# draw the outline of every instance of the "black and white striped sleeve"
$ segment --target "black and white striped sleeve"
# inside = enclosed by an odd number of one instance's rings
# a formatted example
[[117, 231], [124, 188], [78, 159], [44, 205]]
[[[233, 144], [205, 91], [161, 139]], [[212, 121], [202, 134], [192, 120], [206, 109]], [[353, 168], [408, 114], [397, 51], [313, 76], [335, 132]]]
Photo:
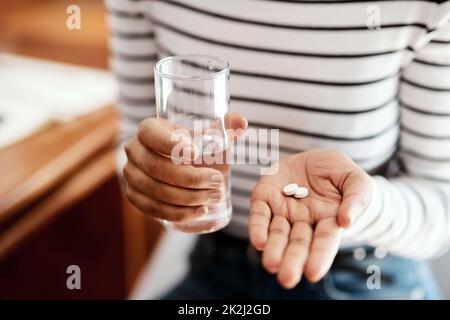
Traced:
[[108, 13], [110, 60], [110, 66], [118, 82], [119, 92], [119, 98], [118, 107], [120, 115], [120, 143], [118, 163], [120, 171], [125, 163], [126, 159], [122, 146], [136, 133], [139, 122], [146, 118], [156, 115], [154, 96], [153, 66], [157, 58], [157, 50], [155, 45], [153, 25], [145, 13], [150, 0], [104, 0]]
[[401, 133], [400, 140], [399, 160], [403, 168], [403, 174], [399, 177], [388, 179], [381, 177], [374, 177], [374, 190], [372, 202], [363, 216], [345, 233], [345, 237], [352, 241], [360, 241], [376, 246], [382, 246], [392, 253], [410, 258], [423, 259], [432, 258], [445, 252], [450, 242], [450, 24], [434, 32], [432, 40], [418, 51], [413, 61], [403, 69], [399, 92]]

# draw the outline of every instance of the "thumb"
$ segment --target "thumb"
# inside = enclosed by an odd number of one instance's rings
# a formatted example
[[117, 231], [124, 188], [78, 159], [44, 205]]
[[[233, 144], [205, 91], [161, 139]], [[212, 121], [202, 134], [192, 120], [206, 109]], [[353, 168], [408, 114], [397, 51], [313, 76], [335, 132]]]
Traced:
[[339, 227], [348, 228], [354, 221], [354, 220], [366, 210], [370, 201], [372, 193], [372, 178], [364, 171], [358, 168], [349, 174], [342, 185], [342, 191], [343, 197], [341, 205], [338, 212], [337, 220]]
[[224, 118], [225, 126], [226, 130], [227, 128], [230, 135], [230, 140], [234, 141], [244, 134], [246, 129], [247, 129], [248, 123], [247, 119], [241, 115], [237, 113], [227, 113]]

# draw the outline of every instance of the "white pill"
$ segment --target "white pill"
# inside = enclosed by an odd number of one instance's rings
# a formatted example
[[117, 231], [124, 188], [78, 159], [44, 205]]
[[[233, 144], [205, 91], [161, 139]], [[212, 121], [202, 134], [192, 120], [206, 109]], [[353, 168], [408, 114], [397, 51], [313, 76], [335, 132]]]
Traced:
[[295, 183], [293, 183], [286, 185], [283, 189], [283, 193], [287, 196], [289, 196], [294, 195], [298, 187], [299, 186]]
[[294, 195], [295, 198], [302, 198], [307, 197], [309, 192], [307, 188], [303, 187], [298, 187], [295, 192]]

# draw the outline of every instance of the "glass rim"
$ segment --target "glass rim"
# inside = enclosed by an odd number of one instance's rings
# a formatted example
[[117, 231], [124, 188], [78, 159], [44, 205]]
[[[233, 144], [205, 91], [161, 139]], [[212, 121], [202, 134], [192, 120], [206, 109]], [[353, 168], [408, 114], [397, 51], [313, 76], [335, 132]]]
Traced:
[[[161, 77], [174, 80], [186, 81], [197, 80], [207, 80], [216, 78], [224, 73], [229, 72], [230, 68], [229, 62], [223, 59], [215, 57], [210, 55], [192, 54], [186, 55], [175, 55], [166, 57], [160, 60], [155, 64], [154, 69], [155, 74]], [[159, 68], [162, 64], [169, 62], [167, 61], [182, 60], [191, 61], [195, 58], [197, 58], [214, 60], [223, 64], [225, 66], [218, 71], [214, 72], [204, 75], [199, 75], [185, 76], [169, 74], [160, 71]]]

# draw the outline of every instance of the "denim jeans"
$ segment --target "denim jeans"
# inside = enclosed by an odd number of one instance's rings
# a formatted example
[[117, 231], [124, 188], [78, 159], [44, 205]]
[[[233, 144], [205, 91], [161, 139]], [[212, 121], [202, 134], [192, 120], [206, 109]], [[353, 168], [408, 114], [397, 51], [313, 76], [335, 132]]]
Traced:
[[[363, 299], [440, 299], [440, 293], [428, 263], [409, 260], [389, 255], [381, 259], [375, 257], [373, 248], [364, 247], [365, 258], [357, 260], [353, 257], [354, 248], [343, 250], [339, 252], [328, 274], [320, 282], [313, 284], [304, 279], [293, 289], [287, 290], [282, 288], [277, 282], [275, 276], [265, 271], [260, 262], [260, 254], [249, 246], [248, 241], [239, 239], [226, 235], [221, 232], [200, 236], [198, 241], [190, 257], [190, 270], [184, 279], [171, 291], [161, 298], [166, 299]], [[379, 282], [370, 276], [379, 271]]]

